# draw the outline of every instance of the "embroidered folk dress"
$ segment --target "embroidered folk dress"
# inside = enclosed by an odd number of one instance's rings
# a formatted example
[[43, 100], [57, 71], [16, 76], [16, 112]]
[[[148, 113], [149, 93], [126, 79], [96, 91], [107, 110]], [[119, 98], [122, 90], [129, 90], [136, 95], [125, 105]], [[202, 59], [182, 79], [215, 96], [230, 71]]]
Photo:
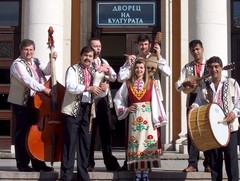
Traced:
[[[128, 129], [127, 158], [128, 170], [151, 168], [160, 167], [160, 154], [161, 142], [159, 138], [160, 136], [159, 132], [157, 128], [166, 124], [166, 118], [164, 110], [162, 104], [160, 100], [153, 80], [151, 80], [150, 85], [148, 89], [143, 88], [144, 82], [142, 81], [136, 81], [135, 86], [129, 86], [128, 82], [123, 83], [123, 84], [117, 93], [114, 99], [115, 108], [119, 119], [125, 119], [128, 115]], [[136, 111], [132, 112], [128, 114], [127, 109], [131, 105], [136, 105]], [[154, 100], [154, 106], [151, 101], [151, 100]], [[154, 113], [156, 115], [153, 117]], [[154, 108], [155, 112], [153, 113]]]

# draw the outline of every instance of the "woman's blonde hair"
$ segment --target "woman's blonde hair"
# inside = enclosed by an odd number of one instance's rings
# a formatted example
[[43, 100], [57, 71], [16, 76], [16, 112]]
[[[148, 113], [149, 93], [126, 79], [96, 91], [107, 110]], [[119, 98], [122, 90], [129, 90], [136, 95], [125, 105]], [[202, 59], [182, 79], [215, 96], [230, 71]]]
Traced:
[[146, 61], [142, 58], [137, 58], [137, 59], [134, 63], [133, 67], [132, 68], [131, 75], [129, 79], [129, 84], [130, 86], [134, 86], [134, 84], [137, 79], [137, 77], [135, 73], [135, 69], [137, 64], [143, 64], [145, 69], [145, 71], [143, 77], [144, 84], [144, 88], [148, 88], [149, 84], [149, 78], [147, 69], [146, 65]]

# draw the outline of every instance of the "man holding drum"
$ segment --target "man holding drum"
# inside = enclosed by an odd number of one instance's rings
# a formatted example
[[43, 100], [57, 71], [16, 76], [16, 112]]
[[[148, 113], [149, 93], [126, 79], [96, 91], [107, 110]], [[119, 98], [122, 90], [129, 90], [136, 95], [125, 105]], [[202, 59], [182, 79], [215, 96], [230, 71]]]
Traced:
[[[189, 49], [191, 54], [194, 59], [194, 61], [192, 61], [184, 66], [181, 72], [181, 74], [178, 80], [175, 85], [176, 85], [176, 90], [179, 91], [188, 92], [186, 104], [187, 110], [187, 115], [189, 111], [189, 108], [194, 101], [196, 97], [198, 88], [198, 86], [201, 82], [196, 80], [203, 76], [208, 74], [208, 71], [205, 65], [206, 61], [206, 60], [203, 55], [204, 51], [204, 49], [201, 41], [199, 40], [192, 40], [189, 44]], [[188, 166], [182, 171], [187, 172], [194, 172], [198, 171], [199, 152], [193, 143], [188, 133], [187, 137], [188, 145], [188, 155], [189, 153]], [[205, 159], [203, 163], [204, 167], [205, 167], [204, 171], [206, 172], [210, 172], [209, 161], [209, 157], [207, 152], [204, 152], [204, 155]]]
[[217, 124], [228, 124], [230, 128], [230, 138], [229, 142], [226, 146], [215, 149], [212, 149], [209, 151], [211, 155], [211, 172], [212, 180], [215, 181], [222, 180], [222, 173], [223, 159], [225, 160], [225, 164], [228, 180], [235, 181], [239, 180], [238, 158], [237, 147], [237, 132], [239, 127], [238, 118], [240, 114], [240, 91], [238, 83], [235, 79], [229, 78], [222, 74], [223, 66], [222, 61], [219, 57], [213, 56], [207, 62], [207, 66], [209, 70], [211, 77], [207, 82], [202, 83], [197, 95], [196, 99], [192, 105], [191, 109], [204, 105], [215, 103], [219, 105], [223, 110], [226, 116], [224, 120]]

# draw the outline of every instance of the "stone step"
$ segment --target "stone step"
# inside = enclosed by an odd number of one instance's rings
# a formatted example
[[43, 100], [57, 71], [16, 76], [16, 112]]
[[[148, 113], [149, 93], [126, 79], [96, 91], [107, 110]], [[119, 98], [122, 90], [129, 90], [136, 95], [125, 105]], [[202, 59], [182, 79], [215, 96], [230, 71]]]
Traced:
[[[161, 160], [162, 167], [158, 169], [154, 169], [150, 171], [149, 176], [151, 181], [182, 181], [187, 180], [185, 181], [211, 180], [211, 174], [203, 172], [202, 159], [199, 163], [199, 172], [185, 173], [181, 171], [187, 164], [187, 160]], [[0, 159], [0, 180], [12, 181], [17, 180], [22, 181], [26, 181], [30, 180], [34, 181], [36, 180], [41, 181], [58, 181], [60, 177], [60, 163], [58, 162], [53, 165], [55, 172], [18, 172], [16, 166], [14, 159]], [[133, 181], [135, 176], [133, 171], [126, 171], [112, 172], [106, 171], [102, 160], [97, 160], [95, 170], [94, 172], [89, 172], [90, 177], [92, 181]], [[74, 180], [78, 180], [76, 178], [77, 173], [76, 172], [76, 164], [75, 162]], [[224, 179], [222, 180], [227, 180], [226, 174], [224, 171]], [[120, 165], [123, 165], [123, 160], [119, 160]]]
[[[165, 181], [171, 181], [196, 180], [194, 181], [200, 180], [202, 181], [207, 180], [211, 180], [211, 178], [210, 173], [199, 172], [197, 173], [186, 173], [188, 174], [178, 171], [154, 171], [150, 172], [149, 177], [151, 181], [160, 181], [158, 180]], [[55, 181], [59, 180], [59, 172], [27, 172], [7, 171], [0, 171], [0, 180], [4, 180], [9, 181], [13, 180], [24, 181], [29, 180], [33, 181], [35, 180], [42, 181], [46, 180], [51, 181]], [[129, 181], [134, 180], [134, 173], [129, 171], [121, 172], [114, 172], [98, 171], [96, 172], [91, 172], [89, 173], [91, 180], [92, 181]], [[74, 180], [78, 180], [76, 178], [76, 173], [74, 173]]]
[[[202, 156], [198, 163], [199, 172], [185, 173], [181, 171], [187, 166], [188, 162], [187, 159], [188, 155], [176, 153], [177, 152], [164, 152], [161, 162], [161, 168], [150, 171], [149, 176], [151, 181], [185, 181], [197, 181], [199, 180], [204, 181], [211, 180], [211, 174], [203, 172], [203, 161]], [[26, 181], [30, 180], [33, 181], [37, 180], [39, 181], [43, 180], [47, 181], [55, 181], [59, 180], [60, 174], [60, 162], [55, 162], [53, 166], [55, 171], [53, 172], [18, 172], [16, 166], [16, 162], [13, 154], [5, 153], [0, 153], [0, 180], [7, 181]], [[133, 171], [127, 171], [111, 172], [107, 171], [103, 162], [101, 152], [97, 151], [95, 154], [95, 160], [96, 164], [94, 172], [89, 172], [90, 177], [92, 181], [133, 181], [135, 176]], [[114, 151], [113, 153], [118, 159], [120, 165], [122, 166], [125, 158], [125, 154], [124, 151]], [[222, 180], [227, 180], [226, 172], [225, 171], [225, 167], [223, 167], [224, 179]], [[76, 161], [75, 163], [74, 180], [76, 180]], [[51, 165], [48, 162], [47, 165]]]

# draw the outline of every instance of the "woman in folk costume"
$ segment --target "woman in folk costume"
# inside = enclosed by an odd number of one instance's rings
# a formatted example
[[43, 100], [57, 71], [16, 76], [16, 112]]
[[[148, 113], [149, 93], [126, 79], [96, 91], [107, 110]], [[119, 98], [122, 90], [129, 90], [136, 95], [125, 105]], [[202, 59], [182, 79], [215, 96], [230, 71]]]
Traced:
[[148, 181], [148, 173], [150, 168], [160, 167], [160, 156], [162, 155], [162, 151], [159, 128], [167, 123], [164, 109], [159, 97], [159, 93], [155, 85], [155, 81], [149, 77], [146, 68], [146, 61], [141, 58], [136, 61], [133, 68], [132, 74], [130, 78], [124, 82], [116, 94], [114, 99], [115, 109], [119, 120], [125, 119], [128, 115], [128, 129], [127, 158], [128, 170], [135, 170], [136, 176], [136, 181], [140, 181], [142, 179], [144, 181]]

